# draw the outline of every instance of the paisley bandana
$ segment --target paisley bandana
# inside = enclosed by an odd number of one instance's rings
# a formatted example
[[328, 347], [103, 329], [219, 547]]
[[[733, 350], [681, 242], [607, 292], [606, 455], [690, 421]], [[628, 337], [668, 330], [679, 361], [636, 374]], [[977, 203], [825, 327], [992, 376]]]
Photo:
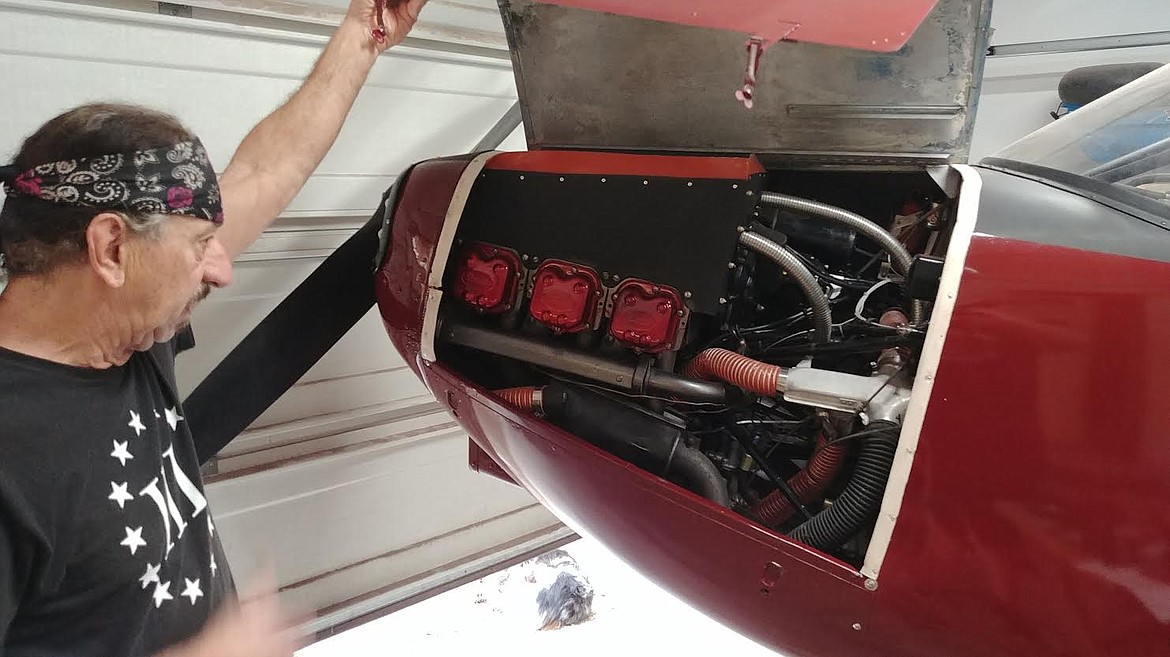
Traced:
[[134, 212], [185, 215], [221, 224], [223, 220], [222, 204], [216, 175], [203, 145], [197, 140], [129, 154], [111, 154], [39, 165], [20, 173], [9, 167], [0, 168], [0, 180], [8, 195], [32, 197], [59, 204], [104, 209], [117, 209]]

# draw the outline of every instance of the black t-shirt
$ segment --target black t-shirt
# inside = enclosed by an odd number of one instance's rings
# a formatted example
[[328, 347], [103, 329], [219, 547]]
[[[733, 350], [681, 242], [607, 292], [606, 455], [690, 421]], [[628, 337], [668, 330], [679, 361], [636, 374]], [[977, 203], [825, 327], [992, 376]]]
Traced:
[[204, 495], [195, 449], [175, 390], [174, 361], [177, 341], [134, 356], [126, 365], [106, 370], [70, 367], [0, 349], [0, 657], [75, 657], [148, 655], [195, 634], [219, 605], [234, 595], [234, 584]]

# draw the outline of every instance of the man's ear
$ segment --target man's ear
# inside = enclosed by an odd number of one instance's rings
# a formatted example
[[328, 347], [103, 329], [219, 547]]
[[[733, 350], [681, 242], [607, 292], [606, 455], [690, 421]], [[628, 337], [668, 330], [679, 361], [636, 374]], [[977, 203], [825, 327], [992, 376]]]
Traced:
[[127, 253], [126, 245], [131, 236], [130, 230], [119, 215], [111, 212], [105, 212], [94, 216], [87, 228], [86, 233], [89, 265], [100, 278], [112, 287], [118, 288], [124, 285]]

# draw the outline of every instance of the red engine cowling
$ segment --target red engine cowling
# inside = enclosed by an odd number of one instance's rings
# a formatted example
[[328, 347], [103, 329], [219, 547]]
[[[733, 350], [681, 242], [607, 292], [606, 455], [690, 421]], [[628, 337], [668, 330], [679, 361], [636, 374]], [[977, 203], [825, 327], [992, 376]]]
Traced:
[[[519, 217], [515, 239], [488, 239], [473, 216], [497, 197], [530, 193], [547, 209], [558, 185], [626, 183], [615, 190], [627, 204], [638, 186], [668, 185], [676, 193], [699, 181], [760, 193], [763, 171], [751, 158], [688, 158], [537, 152], [426, 163], [410, 174], [390, 226], [389, 256], [376, 278], [379, 303], [391, 340], [436, 396], [471, 434], [474, 467], [524, 487], [572, 528], [600, 540], [638, 570], [711, 617], [784, 654], [819, 657], [859, 653], [876, 657], [1064, 657], [1115, 654], [1160, 654], [1170, 630], [1161, 595], [1170, 588], [1170, 515], [1142, 502], [1170, 496], [1170, 470], [1162, 427], [1146, 402], [1164, 395], [1163, 364], [1170, 356], [1156, 308], [1170, 299], [1170, 264], [1149, 255], [1153, 244], [1170, 252], [1170, 237], [1122, 213], [1020, 176], [959, 166], [960, 196], [947, 212], [936, 212], [943, 270], [921, 343], [909, 347], [882, 332], [873, 360], [895, 348], [894, 369], [912, 371], [912, 395], [890, 401], [902, 423], [880, 510], [865, 528], [858, 561], [793, 540], [785, 527], [769, 527], [691, 491], [681, 480], [634, 465], [558, 425], [547, 398], [534, 414], [529, 392], [495, 396], [507, 374], [443, 346], [446, 322], [487, 322], [501, 334], [530, 341], [550, 357], [569, 353], [580, 370], [563, 377], [607, 376], [612, 396], [638, 400], [623, 378], [681, 372], [702, 338], [764, 345], [780, 366], [773, 400], [761, 384], [751, 397], [697, 405], [695, 416], [745, 404], [812, 405], [819, 420], [799, 425], [778, 415], [766, 421], [789, 430], [814, 432], [822, 446], [844, 438], [860, 445], [866, 436], [837, 429], [828, 419], [845, 417], [851, 398], [829, 399], [812, 379], [843, 375], [849, 385], [866, 383], [865, 376], [815, 367], [835, 346], [818, 347], [810, 363], [783, 362], [802, 339], [768, 334], [790, 320], [798, 330], [809, 315], [738, 325], [735, 312], [769, 313], [768, 304], [801, 299], [798, 287], [787, 281], [758, 299], [728, 294], [748, 279], [784, 276], [754, 260], [720, 252], [702, 264], [706, 274], [718, 264], [716, 285], [669, 264], [656, 274], [618, 269], [603, 249], [586, 249], [591, 223], [567, 210], [561, 247], [530, 234], [538, 219]], [[521, 271], [513, 306], [500, 314], [482, 313], [450, 291], [461, 240], [486, 242], [519, 253]], [[896, 282], [869, 290], [859, 312], [852, 302], [834, 307], [834, 344], [851, 316], [871, 332], [891, 303], [881, 298]], [[730, 479], [755, 456], [712, 452], [707, 433], [676, 446], [701, 451]], [[1071, 212], [1125, 253], [1094, 253], [1089, 235], [1065, 229]], [[646, 248], [656, 233], [646, 230], [641, 251], [647, 259], [691, 262], [681, 248]], [[638, 320], [613, 321], [622, 292], [635, 295]], [[558, 294], [531, 306], [542, 266]], [[681, 395], [697, 391], [686, 377], [656, 382]], [[576, 300], [578, 284], [597, 294], [596, 316]], [[666, 311], [681, 303], [684, 310], [674, 344]], [[839, 508], [850, 479], [837, 481], [825, 492]], [[644, 404], [652, 414], [678, 401], [666, 394]], [[759, 472], [737, 482], [751, 489], [767, 478]], [[726, 224], [750, 229], [754, 215]], [[445, 224], [446, 216], [462, 216], [459, 227]], [[517, 192], [538, 177], [541, 186]], [[1125, 413], [1102, 412], [1121, 403]], [[1127, 350], [1099, 348], [1126, 342]]]

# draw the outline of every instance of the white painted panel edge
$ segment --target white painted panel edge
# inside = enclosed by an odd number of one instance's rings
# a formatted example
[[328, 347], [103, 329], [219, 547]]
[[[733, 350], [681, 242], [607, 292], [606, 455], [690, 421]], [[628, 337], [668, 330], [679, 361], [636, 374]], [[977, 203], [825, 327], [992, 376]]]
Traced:
[[931, 397], [935, 379], [943, 354], [966, 263], [967, 255], [977, 220], [982, 181], [977, 171], [968, 165], [953, 165], [962, 178], [956, 222], [949, 243], [939, 287], [913, 388], [912, 396], [904, 420], [898, 446], [878, 517], [861, 571], [864, 576], [876, 580], [893, 537]]
[[424, 302], [424, 313], [420, 344], [420, 357], [428, 363], [437, 361], [434, 344], [438, 318], [438, 309], [441, 304], [443, 279], [457, 230], [474, 184], [489, 161], [498, 154], [498, 151], [490, 151], [479, 155], [470, 161], [457, 183], [446, 213], [443, 226], [437, 243], [429, 274], [427, 296]]

